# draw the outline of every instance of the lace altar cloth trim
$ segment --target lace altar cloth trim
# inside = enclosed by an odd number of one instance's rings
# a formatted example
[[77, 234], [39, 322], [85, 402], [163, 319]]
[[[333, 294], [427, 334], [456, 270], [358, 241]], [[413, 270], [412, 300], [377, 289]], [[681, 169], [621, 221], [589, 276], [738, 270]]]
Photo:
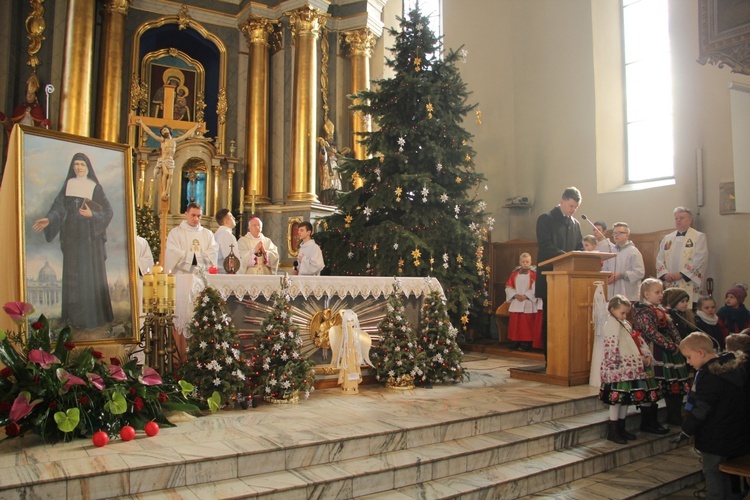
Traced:
[[[307, 299], [311, 297], [318, 299], [328, 296], [374, 298], [387, 296], [393, 289], [394, 277], [353, 277], [331, 276], [290, 276], [289, 293], [292, 299], [301, 296]], [[239, 300], [243, 300], [246, 296], [254, 300], [261, 296], [266, 300], [270, 299], [271, 295], [281, 287], [281, 276], [275, 275], [264, 276], [238, 275], [208, 275], [207, 279], [208, 285], [214, 287], [225, 300], [234, 295]], [[193, 315], [193, 302], [204, 287], [203, 281], [198, 275], [176, 275], [176, 295], [175, 328], [184, 335], [186, 331], [186, 325]], [[406, 297], [413, 296], [418, 298], [427, 294], [433, 290], [437, 290], [444, 296], [442, 287], [436, 278], [403, 277], [399, 278], [402, 292]]]

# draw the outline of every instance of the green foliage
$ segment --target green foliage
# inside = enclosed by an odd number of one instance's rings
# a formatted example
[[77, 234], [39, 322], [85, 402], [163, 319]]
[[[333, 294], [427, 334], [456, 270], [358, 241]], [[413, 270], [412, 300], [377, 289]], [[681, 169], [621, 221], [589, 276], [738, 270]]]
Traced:
[[361, 119], [374, 120], [378, 130], [360, 135], [371, 157], [363, 160], [345, 160], [341, 165], [343, 178], [360, 177], [365, 185], [337, 198], [339, 212], [326, 218], [315, 240], [321, 245], [328, 268], [333, 275], [432, 276], [440, 280], [448, 299], [448, 309], [454, 320], [471, 315], [486, 322], [487, 315], [482, 313], [489, 305], [487, 284], [488, 271], [483, 261], [482, 239], [495, 222], [485, 212], [486, 203], [479, 199], [480, 190], [487, 189], [483, 177], [475, 168], [475, 152], [471, 145], [472, 135], [461, 126], [463, 119], [475, 106], [467, 103], [469, 94], [456, 67], [460, 54], [450, 50], [441, 60], [436, 53], [442, 44], [428, 28], [427, 18], [415, 9], [401, 23], [401, 31], [391, 30], [395, 38], [394, 58], [386, 63], [396, 71], [395, 77], [376, 81], [373, 90], [365, 90], [353, 96], [357, 103], [351, 107]]
[[255, 392], [261, 394], [268, 400], [290, 400], [301, 395], [307, 398], [312, 390], [315, 376], [313, 363], [303, 357], [300, 351], [303, 342], [299, 334], [298, 328], [292, 321], [288, 296], [289, 280], [286, 276], [281, 281], [281, 290], [271, 296], [272, 309], [264, 319], [261, 325], [260, 341], [253, 362]]
[[160, 254], [160, 245], [161, 243], [158, 219], [149, 205], [144, 205], [136, 208], [136, 229], [138, 235], [146, 239], [156, 260]]
[[456, 340], [457, 330], [451, 323], [445, 304], [444, 299], [439, 291], [433, 290], [425, 299], [422, 309], [420, 327], [418, 337], [418, 343], [426, 358], [425, 371], [427, 380], [431, 383], [435, 383], [452, 381], [459, 382], [469, 375], [461, 365], [460, 361], [463, 354]]
[[226, 303], [215, 288], [206, 286], [195, 301], [194, 314], [189, 326], [190, 336], [186, 353], [187, 361], [180, 370], [181, 375], [195, 386], [191, 396], [202, 404], [210, 406], [208, 399], [216, 390], [220, 395], [218, 401], [231, 402], [242, 405], [247, 399], [247, 377], [250, 371], [247, 360], [242, 352], [236, 329], [227, 309]]
[[424, 370], [425, 357], [418, 347], [414, 332], [406, 317], [400, 284], [397, 279], [387, 301], [387, 313], [377, 327], [382, 338], [379, 346], [371, 350], [371, 361], [375, 364], [376, 380], [395, 386], [401, 386], [420, 381], [426, 381]]
[[[172, 426], [162, 411], [178, 407], [185, 411], [198, 411], [198, 406], [189, 404], [181, 393], [179, 386], [171, 380], [164, 380], [151, 368], [138, 366], [136, 359], [122, 363], [115, 358], [106, 363], [102, 353], [89, 347], [80, 349], [70, 342], [70, 328], [65, 328], [56, 335], [51, 332], [46, 318], [42, 316], [28, 326], [25, 315], [20, 323], [22, 332], [6, 332], [6, 338], [0, 339], [0, 360], [5, 366], [0, 372], [0, 426], [4, 426], [7, 437], [21, 436], [29, 431], [38, 433], [46, 440], [67, 440], [79, 437], [90, 437], [94, 432], [102, 430], [114, 437], [125, 424], [141, 429], [148, 421], [157, 421], [163, 426]], [[50, 338], [56, 338], [53, 352]], [[8, 312], [8, 306], [24, 303], [9, 303], [4, 307]]]

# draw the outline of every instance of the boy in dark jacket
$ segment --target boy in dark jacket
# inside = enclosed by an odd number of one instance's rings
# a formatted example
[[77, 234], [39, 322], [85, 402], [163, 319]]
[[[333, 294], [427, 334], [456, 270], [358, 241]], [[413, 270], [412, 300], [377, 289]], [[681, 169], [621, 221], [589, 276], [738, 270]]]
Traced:
[[687, 414], [682, 427], [683, 436], [695, 437], [695, 447], [701, 454], [708, 499], [741, 499], [745, 496], [740, 490], [740, 478], [722, 473], [719, 469], [719, 464], [727, 460], [750, 452], [750, 436], [747, 424], [748, 406], [746, 386], [748, 382], [748, 375], [744, 369], [745, 355], [741, 352], [728, 352], [719, 356], [715, 353], [711, 337], [701, 332], [693, 332], [680, 342], [680, 349], [687, 361], [697, 372], [685, 406]]

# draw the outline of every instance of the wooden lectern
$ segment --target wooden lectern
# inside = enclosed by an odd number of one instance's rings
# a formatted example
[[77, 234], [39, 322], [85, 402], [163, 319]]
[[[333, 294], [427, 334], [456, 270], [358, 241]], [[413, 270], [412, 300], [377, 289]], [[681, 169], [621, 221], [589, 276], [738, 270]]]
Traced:
[[553, 271], [543, 271], [547, 278], [547, 302], [543, 305], [547, 310], [547, 363], [546, 370], [537, 368], [510, 368], [511, 377], [565, 386], [588, 384], [590, 367], [590, 356], [594, 335], [594, 328], [592, 320], [593, 297], [596, 289], [595, 281], [605, 281], [609, 273], [601, 273], [601, 261], [616, 256], [611, 253], [572, 251], [540, 263], [539, 266], [553, 265]]

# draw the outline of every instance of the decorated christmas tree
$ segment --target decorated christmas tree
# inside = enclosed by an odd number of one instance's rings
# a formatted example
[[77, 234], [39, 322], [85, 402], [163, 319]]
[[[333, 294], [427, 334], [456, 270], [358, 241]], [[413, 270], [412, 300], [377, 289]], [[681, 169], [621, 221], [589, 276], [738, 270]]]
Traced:
[[247, 403], [247, 377], [251, 370], [245, 357], [242, 353], [236, 329], [226, 307], [226, 303], [215, 288], [206, 286], [197, 298], [192, 319], [189, 325], [190, 336], [186, 353], [187, 361], [181, 369], [181, 376], [195, 385], [193, 396], [197, 401], [206, 401], [215, 391], [221, 395], [221, 401], [225, 403], [233, 402], [237, 405], [244, 407]]
[[261, 338], [253, 362], [254, 372], [253, 381], [256, 391], [263, 395], [265, 399], [275, 402], [296, 402], [300, 395], [307, 398], [313, 388], [314, 376], [313, 363], [303, 357], [300, 351], [303, 343], [296, 325], [292, 322], [289, 301], [288, 289], [290, 284], [289, 278], [285, 276], [281, 280], [281, 290], [271, 296], [272, 309], [261, 323]]
[[468, 374], [462, 367], [460, 362], [463, 354], [458, 345], [456, 338], [458, 330], [452, 325], [446, 307], [444, 298], [439, 291], [433, 290], [425, 298], [421, 313], [421, 319], [418, 337], [418, 345], [425, 354], [425, 374], [428, 382], [435, 383], [453, 381], [462, 381]]
[[[361, 139], [371, 157], [361, 160], [346, 160], [341, 167], [344, 177], [354, 179], [354, 190], [337, 197], [338, 212], [326, 218], [323, 229], [316, 237], [323, 250], [327, 266], [333, 275], [434, 276], [441, 282], [448, 299], [448, 309], [455, 321], [465, 328], [470, 318], [485, 323], [487, 315], [482, 313], [489, 305], [487, 286], [488, 270], [484, 264], [482, 239], [495, 221], [485, 213], [486, 203], [479, 199], [479, 192], [487, 189], [483, 176], [476, 171], [470, 133], [461, 126], [463, 119], [476, 106], [467, 104], [468, 92], [456, 66], [467, 52], [449, 51], [440, 56], [441, 42], [429, 29], [426, 17], [415, 9], [401, 23], [401, 31], [391, 30], [396, 39], [393, 58], [386, 63], [395, 70], [395, 77], [376, 81], [375, 90], [364, 90], [353, 96], [358, 119], [374, 121], [375, 131], [362, 134]], [[476, 120], [480, 122], [481, 113], [476, 111]]]
[[424, 353], [419, 350], [414, 332], [406, 317], [400, 284], [397, 279], [387, 301], [387, 313], [377, 327], [382, 337], [379, 346], [371, 350], [371, 359], [375, 366], [377, 380], [385, 382], [387, 386], [394, 388], [413, 387], [414, 383], [426, 380], [423, 368], [425, 360]]
[[148, 243], [153, 255], [158, 257], [160, 254], [160, 244], [161, 244], [158, 220], [150, 206], [145, 205], [136, 208], [136, 231], [138, 235], [146, 239]]

